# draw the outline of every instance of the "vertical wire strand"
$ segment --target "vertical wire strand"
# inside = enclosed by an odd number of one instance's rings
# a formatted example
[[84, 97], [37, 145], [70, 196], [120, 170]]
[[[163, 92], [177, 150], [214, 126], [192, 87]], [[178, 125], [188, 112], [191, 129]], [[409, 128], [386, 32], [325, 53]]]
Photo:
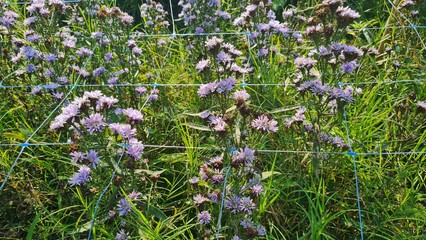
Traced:
[[121, 161], [124, 155], [125, 149], [125, 145], [123, 145], [122, 150], [122, 152], [118, 160], [117, 165], [114, 169], [114, 170], [107, 184], [101, 193], [96, 202], [95, 208], [93, 214], [90, 225], [90, 227], [87, 239], [90, 240], [91, 238], [92, 232], [94, 225], [100, 202], [102, 198], [106, 193], [110, 186], [114, 178]]
[[[350, 139], [349, 128], [346, 111], [346, 107], [343, 107], [343, 113], [346, 135], [350, 152], [346, 153], [352, 158], [353, 162], [354, 173], [357, 203], [359, 222], [360, 234], [361, 240], [364, 240], [363, 225], [362, 216], [362, 212], [360, 200], [359, 181], [357, 171], [356, 156], [357, 154], [353, 152]], [[342, 84], [339, 83], [339, 86], [342, 87]]]

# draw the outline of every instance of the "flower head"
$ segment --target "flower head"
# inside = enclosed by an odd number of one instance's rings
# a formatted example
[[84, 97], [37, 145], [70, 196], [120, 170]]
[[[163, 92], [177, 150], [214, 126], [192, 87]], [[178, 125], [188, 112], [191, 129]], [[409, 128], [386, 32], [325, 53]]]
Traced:
[[256, 129], [265, 132], [278, 132], [277, 121], [272, 119], [270, 121], [267, 115], [262, 115], [255, 119], [251, 122], [251, 126]]
[[90, 179], [90, 175], [91, 171], [90, 168], [84, 165], [80, 166], [80, 167], [78, 172], [73, 174], [72, 178], [68, 181], [71, 185], [72, 186], [79, 185], [79, 186], [83, 185]]
[[197, 215], [198, 219], [201, 224], [206, 224], [210, 223], [211, 219], [211, 216], [209, 212], [207, 211], [203, 211], [201, 212]]
[[125, 198], [121, 198], [119, 201], [119, 203], [117, 205], [117, 209], [119, 212], [119, 216], [123, 216], [131, 212], [131, 205], [129, 201]]
[[104, 121], [104, 117], [100, 114], [98, 113], [94, 113], [96, 114], [91, 114], [88, 118], [84, 118], [82, 121], [82, 123], [90, 134], [92, 134], [95, 132], [99, 132], [103, 130], [105, 126], [107, 126], [106, 122]]

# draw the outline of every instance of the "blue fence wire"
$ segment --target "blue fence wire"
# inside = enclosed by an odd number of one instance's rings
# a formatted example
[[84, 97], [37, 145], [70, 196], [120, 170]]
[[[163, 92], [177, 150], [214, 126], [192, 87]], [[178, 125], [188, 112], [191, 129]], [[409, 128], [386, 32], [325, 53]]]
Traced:
[[[156, 88], [157, 87], [198, 87], [204, 84], [202, 83], [137, 83], [131, 84], [125, 83], [123, 84], [78, 84], [58, 85], [57, 88], [67, 88], [65, 87], [78, 88], [93, 87], [104, 88], [106, 87], [111, 88], [148, 86]], [[408, 83], [425, 83], [426, 79], [398, 79], [394, 80], [377, 81], [361, 82], [355, 82], [339, 83], [342, 85], [349, 85], [353, 86], [360, 85], [381, 85], [385, 84]], [[291, 86], [296, 86], [295, 84], [289, 83], [246, 83], [243, 78], [242, 83], [237, 83], [236, 86], [245, 88], [246, 87], [253, 87], [258, 86], [262, 87]], [[30, 89], [35, 87], [39, 87], [43, 89], [50, 89], [52, 85], [21, 85], [23, 86], [15, 85], [0, 85], [0, 89]]]
[[[361, 240], [364, 240], [363, 224], [362, 217], [362, 212], [360, 200], [359, 182], [358, 177], [357, 170], [356, 157], [356, 153], [353, 152], [349, 130], [348, 121], [346, 113], [346, 107], [344, 107], [343, 110], [344, 124], [346, 132], [347, 142], [349, 149], [348, 155], [352, 158], [353, 162], [354, 172], [355, 181], [356, 193], [357, 203], [359, 222], [360, 234]], [[343, 84], [339, 84], [342, 89]]]

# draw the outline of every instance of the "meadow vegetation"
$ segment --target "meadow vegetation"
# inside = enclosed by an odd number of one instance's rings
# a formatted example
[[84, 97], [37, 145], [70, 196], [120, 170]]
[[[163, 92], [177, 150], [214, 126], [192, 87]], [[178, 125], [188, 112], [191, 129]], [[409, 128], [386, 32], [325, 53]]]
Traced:
[[0, 0], [0, 239], [348, 239], [426, 239], [426, 47], [426, 2], [406, 0], [358, 1], [324, 0], [267, 0], [233, 1], [205, 0], [156, 1], [152, 0], [92, 1], [33, 0], [27, 3]]

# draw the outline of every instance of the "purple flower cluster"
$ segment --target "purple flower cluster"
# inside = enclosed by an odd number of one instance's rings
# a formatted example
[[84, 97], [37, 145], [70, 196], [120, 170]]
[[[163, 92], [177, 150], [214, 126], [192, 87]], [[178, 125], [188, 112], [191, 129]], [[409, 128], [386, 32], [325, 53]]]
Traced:
[[132, 207], [130, 202], [125, 198], [121, 198], [119, 201], [119, 203], [117, 205], [117, 209], [119, 213], [119, 216], [123, 216], [129, 214], [131, 211]]
[[232, 77], [230, 77], [226, 79], [219, 82], [213, 82], [201, 85], [198, 90], [197, 92], [199, 96], [203, 98], [208, 96], [208, 95], [216, 93], [221, 94], [229, 94], [235, 86], [236, 82], [236, 80]]
[[123, 139], [128, 140], [129, 140], [133, 139], [136, 135], [136, 129], [132, 128], [133, 127], [129, 124], [128, 124], [113, 123], [109, 124], [109, 129], [114, 133], [121, 136]]
[[231, 159], [231, 166], [236, 167], [243, 165], [247, 167], [248, 167], [252, 166], [255, 159], [254, 152], [253, 150], [247, 147], [243, 148], [245, 149], [242, 148], [237, 151], [236, 154], [233, 155]]
[[253, 238], [259, 236], [265, 236], [265, 229], [263, 226], [259, 225], [255, 226], [251, 220], [252, 219], [244, 219], [246, 220], [241, 220], [240, 224], [243, 228], [244, 230], [244, 234], [248, 236], [249, 238]]
[[70, 185], [73, 186], [77, 185], [80, 186], [84, 185], [86, 182], [90, 180], [91, 169], [88, 167], [84, 165], [82, 165], [81, 167], [80, 165], [79, 171], [73, 175], [69, 181]]
[[251, 212], [256, 209], [256, 205], [250, 197], [240, 197], [236, 195], [233, 195], [226, 198], [225, 203], [225, 208], [229, 210], [233, 213], [235, 214], [240, 212], [244, 212], [249, 214], [253, 213]]
[[128, 108], [123, 110], [123, 114], [125, 115], [129, 122], [129, 123], [133, 125], [134, 124], [143, 120], [143, 116], [141, 112], [138, 110], [132, 108]]
[[262, 115], [255, 119], [251, 122], [251, 127], [257, 130], [259, 130], [263, 132], [276, 132], [278, 131], [277, 122], [276, 120], [270, 119], [269, 118], [269, 117], [265, 115]]
[[102, 115], [98, 113], [93, 113], [95, 114], [91, 114], [89, 117], [85, 118], [82, 119], [81, 123], [86, 129], [90, 134], [93, 134], [95, 132], [101, 132], [107, 124], [106, 123], [103, 116]]
[[328, 101], [336, 100], [342, 103], [352, 103], [354, 100], [354, 91], [352, 87], [348, 85], [345, 89], [339, 88], [334, 88], [330, 89], [328, 85], [320, 83], [322, 82], [318, 80], [310, 80], [303, 83], [298, 87], [298, 91], [302, 93], [307, 92], [305, 91], [310, 91], [311, 93], [321, 97], [324, 96], [328, 96]]
[[116, 235], [115, 240], [126, 240], [130, 238], [129, 233], [125, 232], [124, 228], [123, 230], [122, 228]]
[[74, 151], [70, 153], [71, 158], [73, 163], [84, 163], [95, 168], [98, 164], [100, 159], [97, 152], [93, 150], [88, 151], [90, 152], [85, 153], [78, 151]]
[[142, 4], [140, 8], [141, 10], [141, 16], [144, 20], [145, 24], [145, 28], [150, 31], [147, 31], [152, 33], [156, 30], [167, 30], [170, 24], [167, 20], [167, 18], [168, 12], [164, 10], [164, 9], [162, 4], [152, 0], [150, 1], [146, 1], [148, 2]]
[[201, 212], [197, 215], [197, 219], [198, 218], [200, 224], [206, 224], [210, 223], [211, 219], [211, 216], [209, 212], [207, 211], [203, 211]]
[[320, 133], [319, 137], [322, 142], [331, 144], [332, 146], [336, 148], [340, 148], [344, 150], [350, 149], [349, 148], [349, 147], [340, 136], [333, 137], [326, 133]]
[[143, 152], [144, 148], [143, 144], [139, 141], [136, 139], [134, 138], [129, 140], [129, 145], [127, 148], [126, 153], [131, 157], [136, 160], [137, 160], [141, 159]]
[[294, 61], [296, 68], [301, 69], [308, 69], [308, 70], [314, 67], [317, 62], [317, 61], [311, 58], [297, 57]]
[[306, 108], [302, 107], [296, 111], [295, 115], [290, 118], [291, 119], [286, 119], [286, 125], [289, 129], [293, 124], [302, 124], [303, 122], [306, 118], [305, 114], [306, 110]]

